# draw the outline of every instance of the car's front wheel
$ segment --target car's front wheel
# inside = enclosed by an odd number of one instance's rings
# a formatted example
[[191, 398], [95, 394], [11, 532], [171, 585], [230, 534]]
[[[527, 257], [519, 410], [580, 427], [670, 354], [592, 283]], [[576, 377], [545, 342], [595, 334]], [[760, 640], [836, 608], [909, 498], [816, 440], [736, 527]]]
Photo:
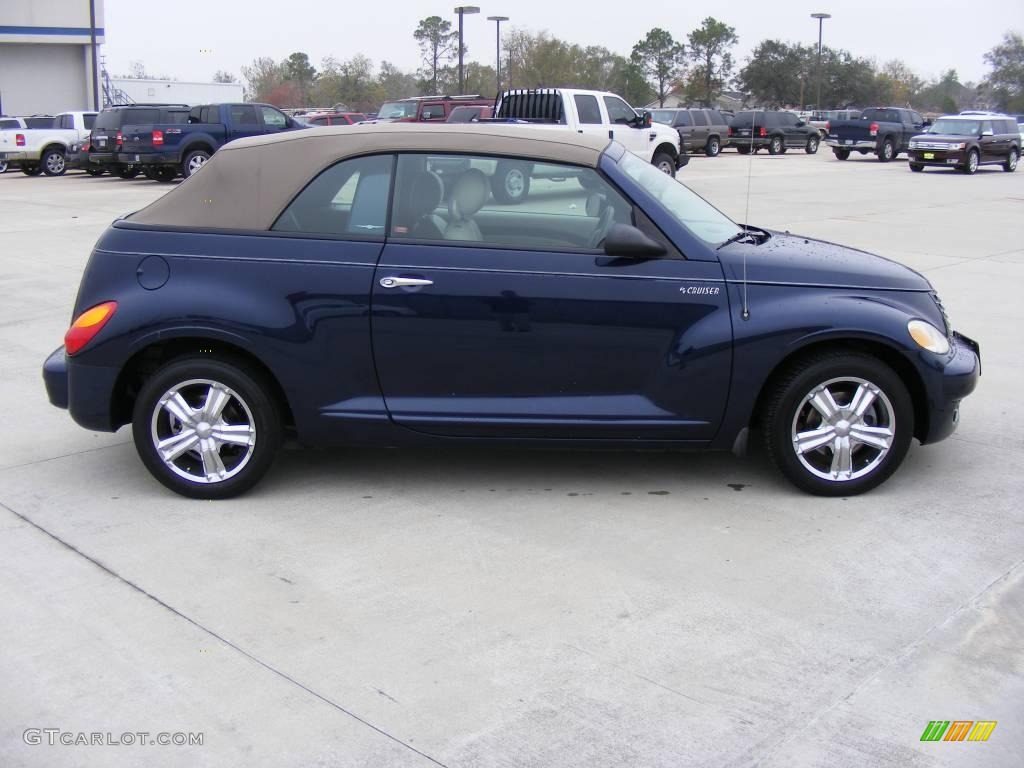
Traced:
[[281, 416], [268, 384], [261, 375], [235, 360], [204, 357], [182, 358], [169, 362], [144, 383], [136, 400], [133, 415], [133, 437], [140, 459], [157, 480], [175, 492], [191, 498], [222, 499], [239, 495], [257, 483], [269, 469], [282, 439]]
[[819, 136], [816, 134], [808, 138], [805, 148], [805, 152], [808, 154], [816, 154], [818, 150], [820, 142]]
[[970, 174], [976, 173], [980, 164], [980, 157], [978, 151], [974, 149], [969, 151], [965, 164], [959, 168], [963, 173]]
[[768, 393], [762, 413], [762, 425], [768, 453], [779, 470], [796, 486], [809, 493], [825, 496], [850, 496], [865, 492], [881, 484], [897, 469], [908, 451], [914, 430], [913, 406], [906, 387], [893, 370], [876, 358], [854, 352], [832, 352], [807, 357], [793, 365], [777, 379]]
[[667, 175], [674, 177], [676, 172], [676, 164], [672, 156], [665, 152], [657, 152], [653, 157], [651, 162], [658, 170]]

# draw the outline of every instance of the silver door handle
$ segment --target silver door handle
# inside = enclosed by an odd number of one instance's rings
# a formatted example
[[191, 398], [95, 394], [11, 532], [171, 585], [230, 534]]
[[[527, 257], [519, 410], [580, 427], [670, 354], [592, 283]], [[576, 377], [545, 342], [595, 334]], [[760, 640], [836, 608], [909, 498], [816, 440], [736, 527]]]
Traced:
[[379, 284], [384, 288], [390, 288], [416, 286], [429, 286], [434, 284], [432, 280], [416, 278], [388, 277], [380, 279]]

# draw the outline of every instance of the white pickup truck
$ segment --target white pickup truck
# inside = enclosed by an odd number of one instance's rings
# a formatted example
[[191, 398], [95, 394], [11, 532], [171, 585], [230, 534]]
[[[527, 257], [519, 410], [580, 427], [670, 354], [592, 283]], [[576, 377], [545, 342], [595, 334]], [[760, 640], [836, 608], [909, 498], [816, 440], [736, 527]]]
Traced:
[[0, 131], [0, 160], [19, 167], [27, 175], [33, 176], [43, 173], [49, 176], [63, 175], [67, 168], [66, 155], [69, 145], [86, 139], [93, 126], [97, 113], [92, 111], [84, 112], [63, 112], [53, 117], [53, 128], [33, 128]]
[[[638, 113], [616, 94], [606, 92], [570, 89], [551, 89], [506, 90], [498, 99], [493, 120], [486, 122], [525, 121], [536, 125], [539, 129], [573, 131], [577, 133], [605, 136], [621, 143], [628, 150], [650, 162], [666, 174], [674, 176], [677, 169], [687, 164], [688, 154], [680, 152], [678, 132], [674, 128], [650, 121], [650, 113]], [[517, 203], [528, 193], [530, 178], [545, 178], [545, 167], [540, 164], [526, 170], [513, 163], [499, 164], [492, 178], [492, 191], [496, 199], [505, 203]], [[565, 175], [562, 167], [558, 177]]]

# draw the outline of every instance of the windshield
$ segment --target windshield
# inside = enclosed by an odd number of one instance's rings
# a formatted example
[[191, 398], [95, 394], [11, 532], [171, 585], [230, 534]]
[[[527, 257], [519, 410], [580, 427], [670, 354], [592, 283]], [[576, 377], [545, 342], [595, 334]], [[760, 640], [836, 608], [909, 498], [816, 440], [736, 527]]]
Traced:
[[378, 113], [378, 118], [383, 119], [397, 119], [415, 117], [417, 113], [417, 102], [397, 101], [395, 102], [387, 102], [383, 104]]
[[940, 118], [934, 122], [929, 132], [935, 134], [942, 134], [960, 136], [976, 136], [981, 134], [981, 121], [975, 120], [961, 120], [945, 119]]
[[671, 126], [673, 123], [675, 116], [675, 110], [653, 110], [651, 113], [653, 122], [656, 122]]
[[628, 151], [623, 156], [619, 163], [623, 171], [640, 186], [656, 198], [677, 221], [707, 244], [720, 244], [743, 231], [736, 223], [684, 185]]

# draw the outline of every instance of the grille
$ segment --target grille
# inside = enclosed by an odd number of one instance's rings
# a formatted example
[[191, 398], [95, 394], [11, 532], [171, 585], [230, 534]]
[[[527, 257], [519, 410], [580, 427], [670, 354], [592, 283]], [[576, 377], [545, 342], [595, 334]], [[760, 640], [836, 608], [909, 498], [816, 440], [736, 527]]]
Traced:
[[951, 149], [951, 145], [948, 143], [915, 141], [914, 145], [915, 149], [934, 150], [947, 150]]

